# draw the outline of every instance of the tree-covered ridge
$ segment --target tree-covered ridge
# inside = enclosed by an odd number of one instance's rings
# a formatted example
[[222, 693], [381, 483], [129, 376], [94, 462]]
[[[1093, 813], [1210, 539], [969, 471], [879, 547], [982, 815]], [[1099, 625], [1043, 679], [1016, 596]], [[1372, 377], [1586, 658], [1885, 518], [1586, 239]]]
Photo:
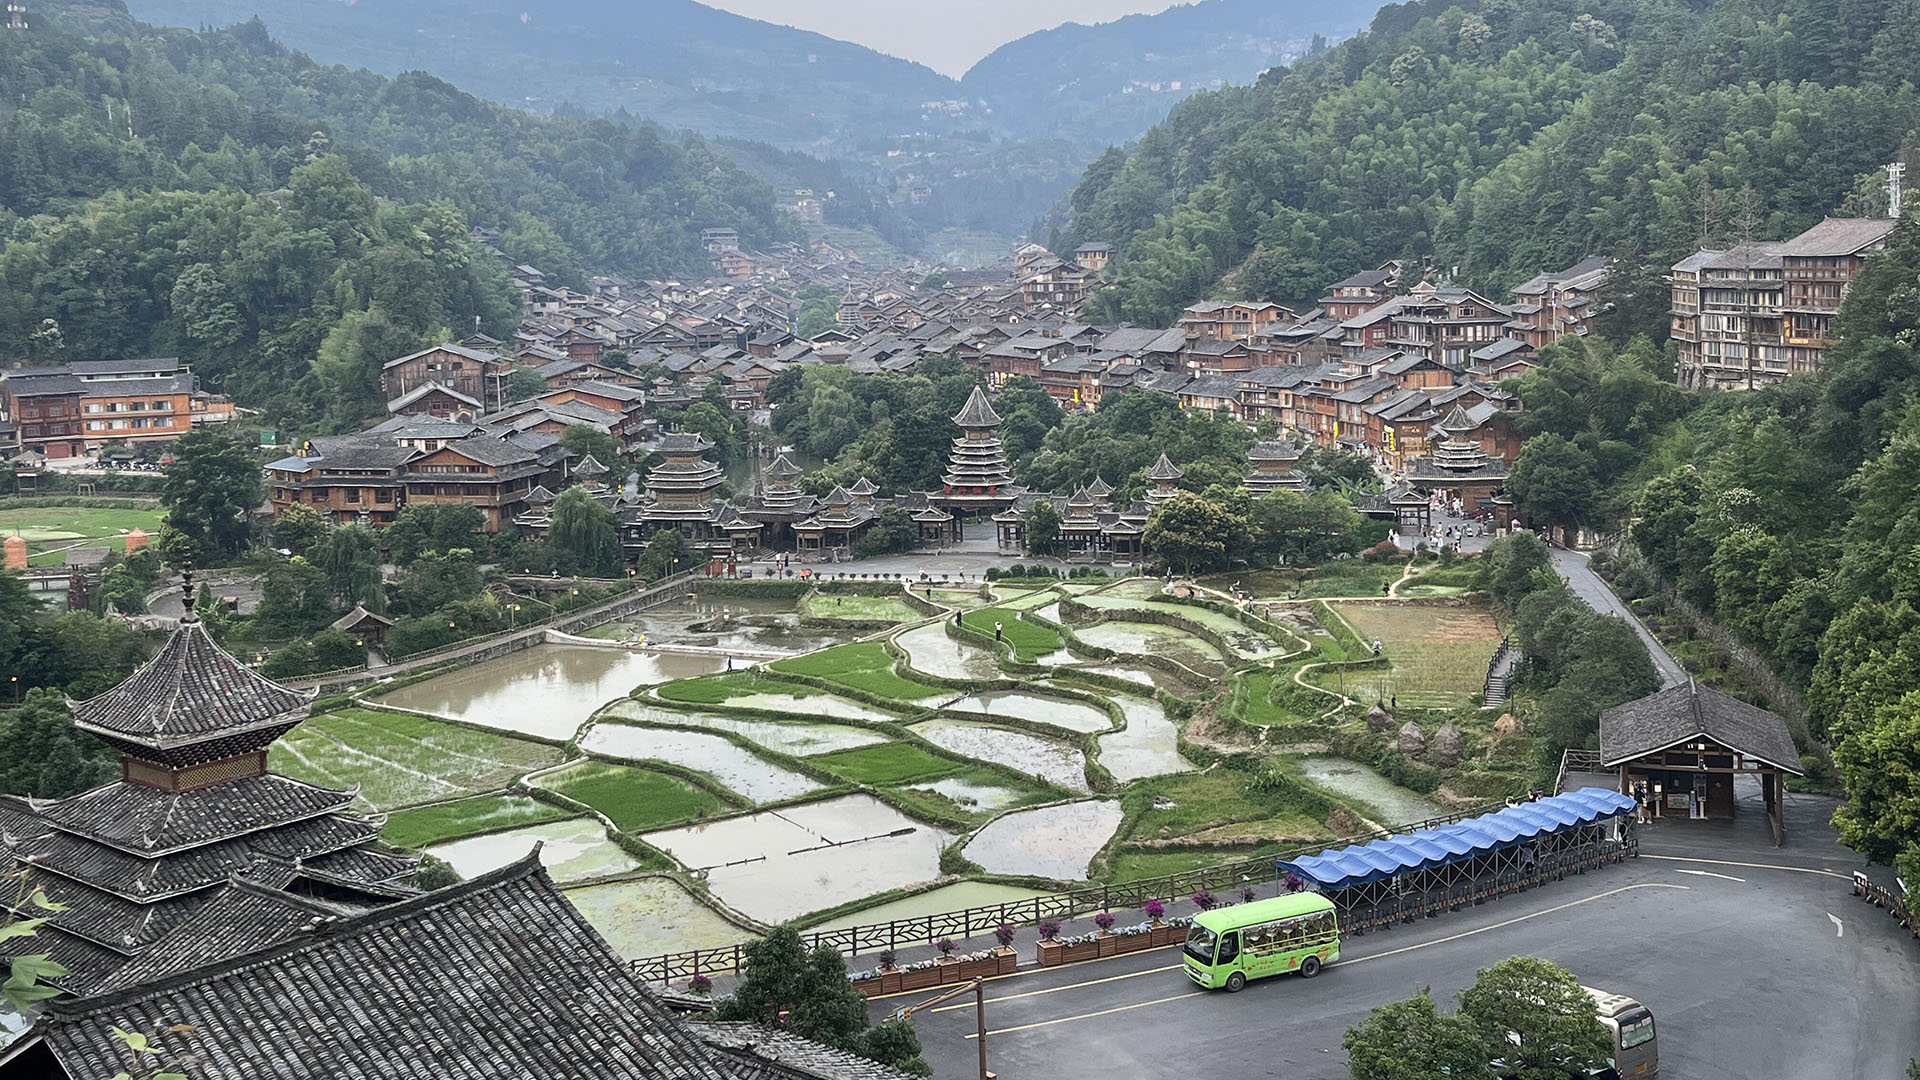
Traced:
[[1257, 86], [1197, 95], [1127, 152], [1109, 151], [1058, 210], [1057, 250], [1104, 239], [1119, 249], [1117, 287], [1101, 296], [1102, 315], [1166, 322], [1183, 304], [1224, 286], [1263, 300], [1311, 301], [1327, 283], [1395, 257], [1422, 262], [1474, 284], [1497, 287], [1599, 252], [1658, 267], [1699, 240], [1698, 189], [1755, 189], [1762, 198], [1755, 235], [1785, 235], [1818, 221], [1898, 150], [1917, 102], [1906, 76], [1920, 52], [1914, 13], [1853, 0], [1481, 0], [1465, 3], [1420, 1], [1381, 9], [1369, 33], [1344, 43], [1323, 59], [1268, 73]]
[[581, 282], [588, 269], [641, 277], [699, 273], [707, 266], [699, 229], [715, 224], [736, 227], [749, 247], [795, 237], [792, 221], [773, 210], [773, 191], [697, 138], [676, 138], [629, 118], [544, 117], [489, 103], [417, 71], [389, 79], [364, 70], [324, 66], [277, 44], [258, 21], [209, 32], [153, 28], [121, 18], [97, 25], [84, 40], [43, 19], [29, 33], [4, 35], [0, 54], [0, 205], [18, 215], [72, 212], [81, 201], [117, 188], [270, 190], [306, 158], [309, 135], [321, 130], [376, 195], [409, 202], [449, 201], [474, 225], [499, 229], [508, 256], [535, 263], [562, 282]]

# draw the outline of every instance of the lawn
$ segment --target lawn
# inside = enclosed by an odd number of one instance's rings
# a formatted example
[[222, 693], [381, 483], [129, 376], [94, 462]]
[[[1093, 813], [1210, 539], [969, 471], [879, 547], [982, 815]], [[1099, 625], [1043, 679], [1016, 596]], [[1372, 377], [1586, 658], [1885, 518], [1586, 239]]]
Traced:
[[160, 510], [113, 509], [55, 506], [0, 509], [0, 534], [12, 535], [18, 532], [28, 543], [30, 562], [35, 565], [58, 565], [62, 560], [61, 552], [70, 547], [112, 547], [124, 550], [123, 534], [137, 528], [156, 538], [165, 514]]
[[477, 833], [539, 822], [569, 816], [565, 811], [530, 797], [518, 795], [505, 796], [493, 795], [401, 811], [390, 814], [382, 833], [382, 839], [397, 846], [411, 849]]
[[350, 707], [314, 716], [273, 745], [269, 764], [277, 771], [324, 786], [340, 788], [360, 784], [361, 798], [377, 812], [502, 788], [521, 774], [560, 762], [564, 753], [557, 747], [400, 713]]
[[1315, 569], [1299, 587], [1298, 597], [1304, 598], [1353, 597], [1373, 597], [1383, 595], [1383, 586], [1399, 579], [1404, 572], [1404, 563], [1397, 560], [1375, 564], [1353, 559], [1334, 562]]
[[1029, 660], [1063, 649], [1064, 644], [1059, 634], [1045, 626], [1020, 619], [1016, 610], [1004, 605], [979, 609], [963, 614], [964, 625], [990, 635], [994, 634], [996, 622], [1000, 625], [1003, 636], [1012, 645], [1016, 660]]
[[918, 700], [952, 694], [949, 690], [903, 678], [894, 672], [894, 659], [877, 640], [839, 645], [817, 652], [774, 662], [769, 667], [771, 671], [812, 676], [889, 699]]
[[1443, 708], [1464, 706], [1483, 689], [1487, 666], [1502, 635], [1488, 608], [1480, 605], [1370, 604], [1334, 604], [1335, 611], [1350, 623], [1363, 641], [1380, 640], [1390, 664], [1384, 668], [1342, 672], [1314, 671], [1307, 676], [1317, 684], [1362, 701], [1397, 698], [1406, 706]]
[[815, 756], [809, 760], [853, 782], [880, 786], [902, 784], [947, 777], [968, 769], [967, 765], [931, 753], [910, 742], [892, 742], [884, 744], [862, 747]]
[[926, 617], [895, 596], [869, 596], [853, 594], [817, 594], [805, 599], [803, 613], [816, 618], [867, 621], [910, 622]]
[[607, 816], [618, 828], [635, 834], [723, 813], [731, 807], [718, 796], [679, 777], [655, 771], [586, 758], [536, 780], [542, 786], [584, 803]]

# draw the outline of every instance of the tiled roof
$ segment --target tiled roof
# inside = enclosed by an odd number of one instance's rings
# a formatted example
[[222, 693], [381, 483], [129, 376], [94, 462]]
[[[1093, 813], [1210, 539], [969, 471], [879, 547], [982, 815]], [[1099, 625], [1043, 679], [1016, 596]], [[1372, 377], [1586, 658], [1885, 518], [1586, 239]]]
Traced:
[[110, 1027], [146, 1032], [193, 1024], [194, 1074], [209, 1077], [273, 1076], [280, 1080], [336, 1080], [343, 1077], [381, 1077], [389, 1080], [619, 1077], [631, 1080], [741, 1080], [730, 1060], [694, 1037], [639, 983], [547, 877], [535, 854], [471, 881], [362, 915], [328, 921], [259, 950], [112, 993], [56, 1003], [34, 1030], [70, 1076], [109, 1076], [120, 1070], [123, 1046]]
[[1689, 680], [1684, 683], [1608, 709], [1599, 718], [1601, 763], [1609, 768], [1638, 757], [1701, 736], [1800, 776], [1799, 755], [1782, 717]]
[[778, 1030], [744, 1022], [696, 1021], [687, 1025], [688, 1031], [733, 1061], [738, 1080], [906, 1080], [910, 1075], [891, 1067]]
[[1779, 245], [1777, 250], [1780, 255], [1798, 257], [1851, 255], [1885, 239], [1896, 223], [1888, 219], [1828, 218], [1797, 236]]
[[277, 722], [306, 707], [311, 696], [278, 685], [248, 668], [216, 644], [197, 620], [182, 621], [159, 652], [141, 669], [116, 686], [91, 699], [70, 704], [79, 727], [155, 747], [180, 745]]
[[1182, 471], [1171, 463], [1163, 451], [1151, 469], [1146, 475], [1146, 479], [1153, 480], [1177, 480], [1183, 475]]
[[133, 900], [151, 900], [207, 887], [251, 867], [263, 853], [285, 859], [315, 857], [373, 840], [378, 834], [381, 822], [342, 815], [328, 815], [301, 821], [262, 833], [218, 842], [156, 858], [140, 856], [56, 830], [11, 844], [15, 857], [34, 860], [46, 870]]
[[357, 787], [344, 791], [322, 788], [270, 772], [175, 794], [120, 781], [42, 807], [41, 815], [55, 827], [143, 856], [164, 854], [318, 816], [344, 807], [359, 795]]
[[992, 408], [983, 390], [977, 384], [960, 412], [952, 418], [953, 423], [964, 428], [984, 428], [998, 426], [1003, 421]]

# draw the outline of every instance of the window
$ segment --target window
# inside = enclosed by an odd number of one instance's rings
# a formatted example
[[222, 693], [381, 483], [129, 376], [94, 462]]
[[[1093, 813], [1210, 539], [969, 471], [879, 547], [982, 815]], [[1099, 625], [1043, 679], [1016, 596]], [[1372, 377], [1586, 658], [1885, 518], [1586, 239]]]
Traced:
[[128, 430], [128, 421], [124, 420], [114, 420], [110, 422], [110, 430]]
[[1217, 963], [1223, 964], [1231, 962], [1237, 958], [1239, 951], [1239, 934], [1235, 932], [1228, 932], [1222, 937], [1220, 942]]
[[97, 414], [104, 411], [104, 406], [99, 403], [89, 403], [85, 405], [85, 412], [89, 414]]
[[89, 421], [86, 425], [87, 431], [102, 431], [106, 429], [106, 421]]
[[1629, 1049], [1645, 1044], [1655, 1038], [1654, 1019], [1646, 1009], [1637, 1009], [1624, 1014], [1619, 1019], [1620, 1029], [1619, 1036], [1622, 1049]]
[[171, 402], [166, 400], [155, 400], [150, 402], [150, 409], [157, 411], [171, 411]]

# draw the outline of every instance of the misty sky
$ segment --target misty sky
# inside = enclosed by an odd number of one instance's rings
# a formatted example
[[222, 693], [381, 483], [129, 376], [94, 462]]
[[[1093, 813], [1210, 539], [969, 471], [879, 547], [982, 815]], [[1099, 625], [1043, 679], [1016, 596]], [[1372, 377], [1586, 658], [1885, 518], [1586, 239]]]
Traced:
[[957, 78], [996, 47], [1034, 31], [1070, 22], [1092, 23], [1109, 21], [1131, 13], [1157, 12], [1172, 6], [1173, 0], [699, 0], [706, 5], [767, 21], [811, 30], [925, 64], [935, 70]]

